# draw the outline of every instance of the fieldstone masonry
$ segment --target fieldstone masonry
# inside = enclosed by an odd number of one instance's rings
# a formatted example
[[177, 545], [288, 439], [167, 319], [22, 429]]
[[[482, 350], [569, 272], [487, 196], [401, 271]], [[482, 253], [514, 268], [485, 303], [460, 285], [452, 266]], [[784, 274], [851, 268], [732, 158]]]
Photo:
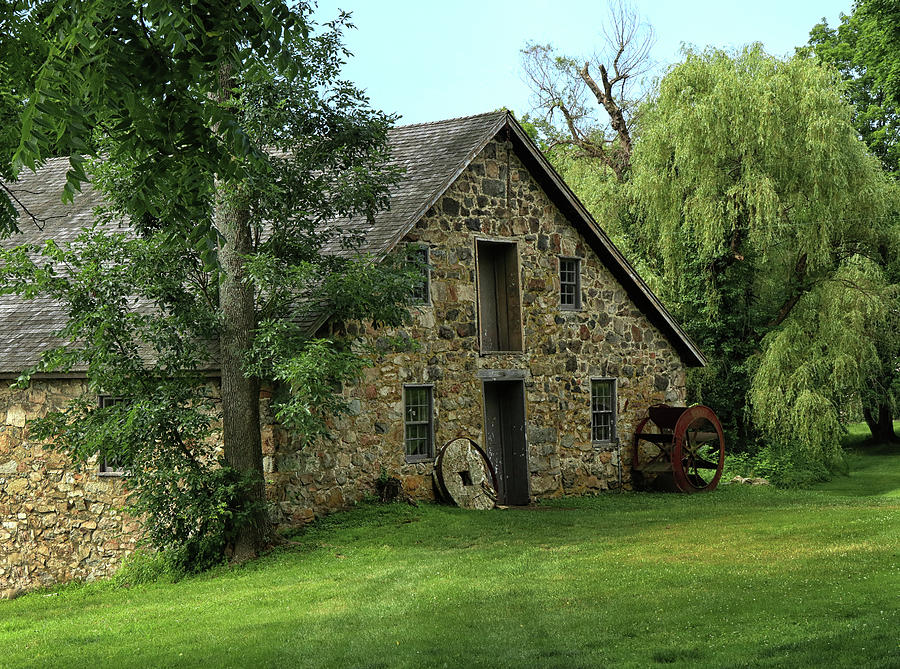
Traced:
[[[296, 449], [286, 433], [264, 439], [272, 471], [267, 475], [279, 517], [292, 522], [303, 521], [326, 509], [354, 501], [371, 491], [381, 470], [401, 478], [408, 495], [432, 499], [432, 463], [405, 463], [402, 384], [434, 384], [435, 447], [464, 435], [483, 445], [482, 388], [477, 372], [486, 369], [524, 370], [531, 493], [535, 497], [590, 493], [620, 486], [630, 487], [631, 475], [627, 459], [633, 427], [651, 404], [685, 402], [685, 367], [672, 345], [635, 305], [577, 231], [556, 208], [512, 150], [511, 143], [494, 140], [487, 145], [402, 242], [429, 246], [431, 270], [431, 304], [413, 308], [413, 324], [391, 333], [356, 324], [330, 324], [333, 330], [357, 337], [359, 343], [385, 352], [374, 357], [360, 384], [344, 391], [352, 410], [335, 425], [333, 441], [306, 452]], [[521, 353], [480, 353], [478, 335], [475, 247], [476, 239], [500, 239], [518, 244], [525, 350]], [[591, 442], [590, 384], [592, 376], [617, 378], [617, 441], [599, 446]], [[576, 312], [559, 309], [559, 256], [581, 257], [582, 308]], [[410, 352], [392, 352], [388, 342], [401, 337], [417, 343]]]
[[[435, 445], [465, 435], [484, 445], [480, 370], [521, 370], [525, 379], [527, 436], [531, 491], [533, 498], [594, 492], [631, 484], [627, 456], [633, 427], [650, 404], [684, 402], [684, 365], [667, 338], [651, 324], [517, 158], [509, 141], [491, 141], [400, 243], [426, 244], [430, 250], [431, 304], [414, 307], [411, 326], [389, 333], [356, 323], [327, 325], [378, 349], [360, 383], [344, 390], [351, 411], [334, 424], [333, 439], [304, 450], [272, 421], [267, 399], [263, 399], [263, 455], [273, 518], [282, 525], [297, 525], [373, 493], [375, 481], [382, 472], [400, 477], [408, 495], [432, 499], [432, 463], [405, 463], [402, 384], [433, 383]], [[135, 546], [140, 524], [123, 512], [127, 479], [98, 477], [96, 470], [73, 472], [60, 455], [28, 439], [27, 421], [85, 391], [80, 380], [36, 381], [28, 391], [0, 391], [0, 472], [0, 589], [34, 587], [72, 579], [91, 579], [109, 574]], [[522, 353], [481, 353], [478, 340], [475, 246], [477, 238], [515, 241], [518, 249], [524, 343]], [[617, 442], [599, 445], [591, 443], [590, 384], [592, 376], [617, 379]], [[582, 308], [576, 312], [559, 309], [559, 255], [581, 258]], [[397, 352], [387, 338], [406, 337], [412, 350]]]
[[0, 593], [51, 585], [58, 582], [97, 578], [113, 573], [122, 558], [133, 550], [140, 531], [139, 524], [122, 511], [125, 501], [124, 478], [98, 476], [96, 466], [89, 466], [81, 471], [74, 470], [62, 454], [29, 439], [27, 421], [64, 406], [73, 398], [85, 392], [84, 384], [78, 380], [62, 379], [49, 381], [34, 381], [29, 389], [18, 391], [0, 385], [0, 418], [5, 417], [0, 428]]

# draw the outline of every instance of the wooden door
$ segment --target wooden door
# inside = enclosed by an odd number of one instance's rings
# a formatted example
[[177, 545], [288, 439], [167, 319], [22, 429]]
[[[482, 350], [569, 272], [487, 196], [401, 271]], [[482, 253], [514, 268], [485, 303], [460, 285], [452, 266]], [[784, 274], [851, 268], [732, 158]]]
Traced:
[[497, 242], [478, 240], [477, 247], [479, 323], [481, 347], [482, 351], [523, 351], [523, 346], [517, 245], [512, 242]]
[[499, 503], [506, 505], [527, 505], [530, 501], [530, 486], [525, 425], [525, 410], [524, 381], [492, 381], [484, 383], [484, 410], [486, 451], [497, 472]]

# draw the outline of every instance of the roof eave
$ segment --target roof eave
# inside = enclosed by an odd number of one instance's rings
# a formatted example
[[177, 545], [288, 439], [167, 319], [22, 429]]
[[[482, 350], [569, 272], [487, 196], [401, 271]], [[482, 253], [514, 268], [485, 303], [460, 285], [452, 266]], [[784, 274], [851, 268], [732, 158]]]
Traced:
[[536, 163], [547, 177], [543, 186], [550, 185], [556, 193], [547, 193], [559, 205], [562, 201], [563, 209], [576, 216], [576, 220], [592, 234], [586, 236], [588, 240], [598, 242], [592, 246], [601, 259], [608, 260], [607, 265], [629, 294], [640, 306], [651, 307], [643, 310], [669, 338], [684, 361], [690, 366], [706, 367], [707, 359], [690, 337], [681, 327], [606, 234], [581, 202], [511, 114], [507, 114], [507, 124], [511, 131], [511, 136], [517, 140], [515, 144], [522, 150], [526, 162]]

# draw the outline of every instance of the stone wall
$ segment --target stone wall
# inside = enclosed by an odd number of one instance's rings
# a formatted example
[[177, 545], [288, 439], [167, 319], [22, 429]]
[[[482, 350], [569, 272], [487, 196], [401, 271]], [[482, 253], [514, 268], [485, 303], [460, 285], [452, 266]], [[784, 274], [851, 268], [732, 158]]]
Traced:
[[33, 381], [28, 390], [10, 390], [5, 383], [0, 387], [0, 504], [0, 594], [73, 580], [88, 580], [113, 573], [123, 557], [133, 551], [139, 532], [139, 525], [122, 511], [125, 500], [124, 478], [98, 475], [95, 463], [91, 463], [81, 471], [74, 470], [63, 455], [29, 439], [27, 421], [64, 406], [72, 399], [85, 391], [84, 383], [77, 380]]
[[[274, 520], [283, 525], [298, 525], [369, 495], [382, 472], [400, 477], [407, 492], [415, 497], [432, 498], [431, 463], [406, 464], [404, 454], [402, 384], [428, 383], [434, 386], [435, 445], [463, 435], [484, 444], [480, 369], [524, 370], [531, 493], [535, 497], [592, 492], [630, 484], [628, 452], [633, 427], [650, 404], [684, 402], [684, 368], [672, 345], [645, 317], [517, 159], [508, 143], [491, 142], [403, 241], [429, 245], [431, 266], [431, 304], [413, 308], [413, 324], [395, 333], [376, 332], [356, 324], [332, 324], [378, 350], [360, 383], [344, 390], [351, 411], [334, 424], [333, 439], [300, 450], [287, 432], [273, 424], [267, 398], [262, 400], [264, 465]], [[0, 492], [0, 590], [35, 587], [75, 579], [90, 579], [110, 574], [135, 546], [140, 525], [122, 512], [127, 479], [99, 477], [95, 466], [74, 472], [61, 455], [29, 440], [26, 421], [60, 406], [86, 389], [80, 380], [36, 381], [27, 391], [0, 390]], [[477, 332], [475, 239], [514, 240], [518, 246], [524, 339], [523, 353], [480, 353]], [[618, 443], [592, 444], [590, 432], [590, 378], [617, 378]], [[558, 255], [581, 257], [582, 308], [576, 312], [559, 309]], [[399, 334], [417, 343], [411, 352], [391, 352], [386, 336]]]
[[[648, 406], [657, 402], [684, 403], [684, 365], [666, 337], [646, 319], [582, 237], [553, 204], [512, 151], [510, 143], [490, 142], [403, 241], [430, 247], [431, 304], [414, 308], [412, 325], [397, 332], [378, 332], [354, 324], [334, 326], [385, 352], [373, 358], [361, 384], [345, 390], [352, 411], [335, 426], [335, 440], [304, 452], [295, 448], [286, 434], [268, 436], [265, 447], [273, 497], [282, 518], [295, 521], [308, 518], [324, 509], [348, 503], [371, 491], [381, 471], [400, 477], [410, 495], [432, 497], [431, 463], [406, 464], [404, 454], [402, 384], [434, 383], [435, 448], [453, 438], [466, 435], [483, 445], [482, 388], [477, 372], [483, 369], [525, 370], [528, 455], [534, 497], [591, 492], [619, 486], [630, 487], [629, 450], [633, 428]], [[514, 240], [518, 245], [524, 331], [524, 353], [481, 353], [479, 349], [475, 268], [475, 239]], [[615, 377], [618, 383], [618, 443], [592, 444], [590, 432], [590, 378]], [[576, 312], [559, 309], [559, 255], [581, 257], [582, 309]], [[417, 351], [392, 353], [384, 343], [387, 336], [403, 335], [419, 343]]]

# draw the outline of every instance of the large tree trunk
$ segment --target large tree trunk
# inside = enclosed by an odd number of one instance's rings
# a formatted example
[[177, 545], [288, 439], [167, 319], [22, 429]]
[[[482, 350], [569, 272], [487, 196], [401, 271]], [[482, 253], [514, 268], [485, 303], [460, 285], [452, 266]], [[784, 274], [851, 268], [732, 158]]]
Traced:
[[[244, 265], [246, 256], [254, 251], [250, 222], [250, 211], [241, 194], [241, 185], [218, 183], [215, 216], [216, 225], [222, 237], [219, 254], [222, 276], [220, 286], [220, 307], [222, 314], [220, 341], [221, 383], [224, 455], [226, 463], [247, 479], [249, 483], [244, 501], [254, 510], [247, 522], [240, 525], [233, 549], [233, 560], [241, 561], [255, 557], [269, 539], [269, 525], [265, 507], [265, 484], [263, 470], [259, 416], [259, 379], [245, 375], [243, 368], [245, 354], [249, 351], [256, 324], [255, 284], [247, 279]], [[234, 81], [230, 64], [219, 69], [219, 101], [228, 101], [233, 95]]]
[[226, 463], [250, 480], [246, 501], [257, 508], [249, 522], [241, 527], [234, 548], [234, 559], [240, 561], [255, 557], [268, 539], [269, 528], [265, 508], [265, 495], [259, 417], [259, 379], [245, 375], [243, 368], [244, 357], [250, 347], [255, 326], [255, 291], [253, 282], [245, 280], [244, 257], [253, 251], [248, 209], [230, 198], [223, 200], [221, 196], [217, 208], [217, 227], [224, 238], [220, 251], [220, 262], [223, 273], [220, 289], [220, 305], [223, 317], [220, 345], [224, 454]]
[[868, 408], [864, 409], [864, 416], [865, 420], [868, 425], [872, 435], [872, 440], [877, 443], [894, 443], [900, 441], [893, 429], [893, 418], [890, 405], [878, 405], [876, 412]]

